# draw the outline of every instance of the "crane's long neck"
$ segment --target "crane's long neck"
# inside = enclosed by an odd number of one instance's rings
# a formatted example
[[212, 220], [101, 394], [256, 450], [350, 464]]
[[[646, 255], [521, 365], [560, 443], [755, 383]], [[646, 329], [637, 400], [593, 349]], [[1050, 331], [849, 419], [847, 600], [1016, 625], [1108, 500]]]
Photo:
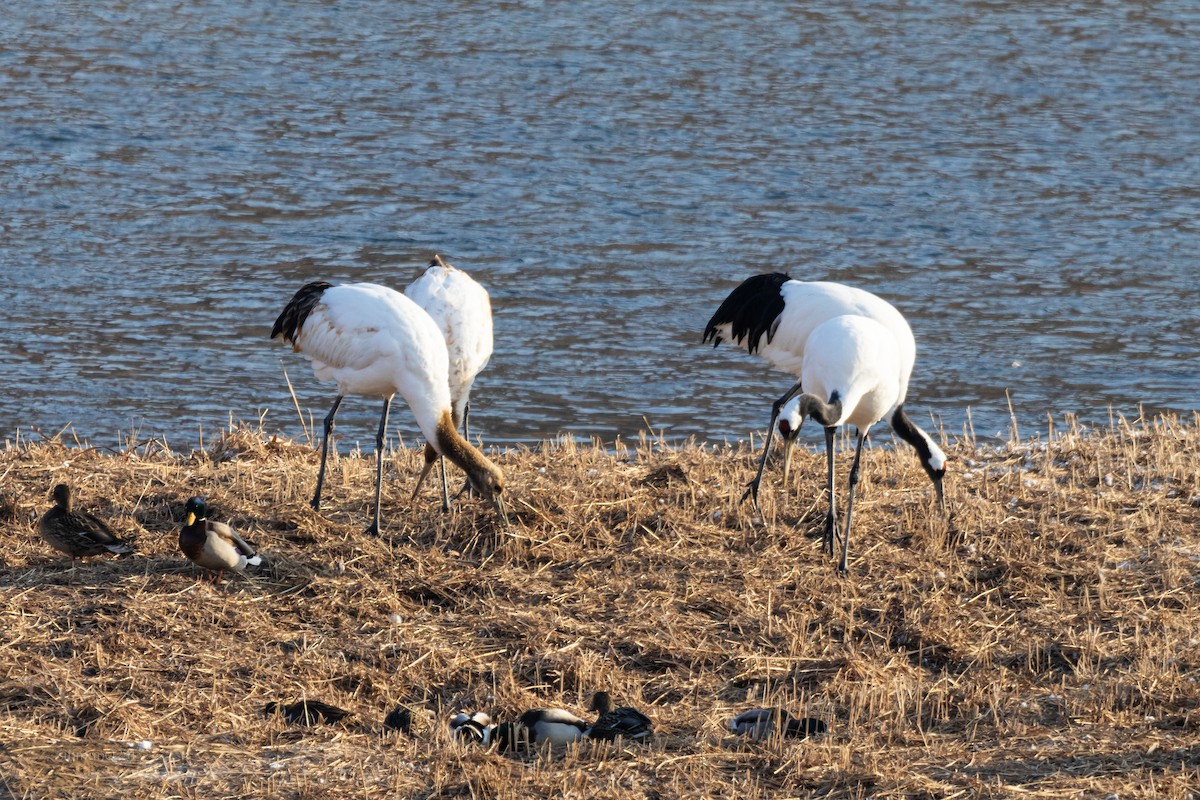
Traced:
[[[486, 496], [493, 494], [486, 487], [504, 484], [502, 474], [498, 467], [485, 457], [482, 452], [473, 446], [457, 431], [451, 410], [447, 407], [438, 419], [434, 446], [436, 450], [465, 471], [476, 488]], [[428, 451], [425, 459], [429, 460]]]
[[925, 471], [935, 485], [939, 505], [944, 506], [944, 500], [942, 483], [945, 473], [947, 458], [944, 452], [925, 431], [918, 427], [907, 415], [902, 406], [897, 406], [891, 420], [892, 429], [903, 439], [915, 448]]

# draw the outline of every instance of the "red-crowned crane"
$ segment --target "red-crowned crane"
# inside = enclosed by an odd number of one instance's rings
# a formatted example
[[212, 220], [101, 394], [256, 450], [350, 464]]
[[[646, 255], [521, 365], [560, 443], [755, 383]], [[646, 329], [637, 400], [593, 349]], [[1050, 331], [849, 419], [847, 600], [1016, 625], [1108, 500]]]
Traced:
[[[925, 471], [934, 484], [940, 506], [944, 504], [942, 481], [947, 457], [930, 436], [913, 423], [902, 408], [915, 359], [915, 341], [907, 321], [891, 304], [868, 291], [836, 283], [796, 281], [781, 272], [750, 276], [730, 293], [707, 324], [702, 342], [729, 340], [752, 354], [757, 353], [777, 368], [801, 379], [774, 402], [762, 458], [755, 476], [741, 500], [752, 497], [759, 515], [758, 491], [780, 410], [806, 386], [802, 373], [814, 343], [811, 337], [816, 328], [836, 317], [851, 315], [873, 319], [884, 331], [895, 356], [885, 367], [886, 377], [896, 385], [891, 407], [883, 410], [895, 433], [915, 448]], [[821, 355], [822, 364], [830, 359]], [[827, 430], [827, 442], [833, 438]]]
[[[834, 434], [840, 425], [853, 424], [857, 430], [857, 443], [848, 481], [847, 509], [838, 569], [847, 572], [848, 548], [853, 516], [854, 491], [858, 481], [860, 461], [869, 428], [898, 406], [900, 399], [900, 351], [892, 331], [876, 320], [859, 315], [842, 315], [818, 325], [808, 337], [800, 379], [805, 389], [795, 400], [799, 422], [794, 426], [797, 431], [805, 418], [811, 417], [824, 427], [827, 456], [827, 487], [829, 506], [824, 532], [825, 551], [832, 556], [837, 532], [834, 471]], [[910, 432], [924, 448], [922, 459], [936, 487], [939, 503], [943, 503], [942, 484], [945, 462], [945, 454], [926, 434], [913, 426]]]
[[321, 463], [311, 507], [319, 510], [329, 442], [337, 410], [347, 392], [379, 397], [384, 401], [376, 438], [376, 478], [374, 519], [366, 532], [379, 534], [383, 447], [391, 399], [397, 392], [406, 400], [427, 442], [466, 472], [469, 481], [479, 494], [493, 503], [502, 524], [507, 524], [502, 496], [504, 481], [502, 471], [456, 431], [451, 404], [447, 347], [436, 322], [411, 299], [389, 288], [369, 283], [334, 285], [320, 280], [299, 289], [276, 320], [270, 337], [282, 339], [310, 360], [318, 379], [336, 381], [339, 391], [324, 421]]
[[[470, 393], [475, 378], [486, 366], [493, 352], [493, 326], [489, 293], [465, 272], [449, 264], [435, 254], [425, 273], [405, 289], [405, 294], [425, 310], [438, 325], [444, 337], [449, 357], [449, 386], [454, 425], [462, 427], [464, 438], [470, 440], [469, 427]], [[417, 481], [413, 494], [414, 499], [435, 461], [440, 462], [442, 480], [443, 510], [448, 512], [450, 501], [446, 480], [445, 459], [427, 442], [425, 453], [426, 464]]]

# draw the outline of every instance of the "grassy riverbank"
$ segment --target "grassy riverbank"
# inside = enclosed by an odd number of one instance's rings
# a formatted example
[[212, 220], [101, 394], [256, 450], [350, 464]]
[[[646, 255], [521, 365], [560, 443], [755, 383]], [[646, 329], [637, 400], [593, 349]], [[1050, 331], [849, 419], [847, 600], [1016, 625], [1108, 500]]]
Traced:
[[[308, 509], [318, 459], [310, 447], [232, 430], [203, 452], [176, 454], [152, 443], [118, 453], [43, 443], [0, 452], [0, 797], [561, 797], [614, 798], [795, 797], [1189, 797], [1200, 781], [1200, 432], [1195, 421], [1160, 420], [1089, 433], [1070, 427], [1049, 442], [1014, 442], [996, 449], [950, 446], [949, 522], [934, 509], [931, 487], [910, 450], [867, 452], [847, 578], [819, 550], [824, 458], [820, 451], [798, 454], [794, 488], [784, 497], [776, 468], [763, 484], [764, 527], [738, 502], [755, 454], [727, 446], [666, 448], [650, 441], [611, 451], [565, 442], [495, 456], [508, 476], [511, 529], [496, 530], [491, 508], [473, 499], [443, 517], [430, 487], [414, 506], [407, 501], [420, 452], [401, 449], [389, 458], [384, 493], [385, 540], [365, 538], [374, 477], [370, 455], [333, 460], [323, 516]], [[654, 717], [659, 735], [649, 747], [584, 744], [561, 753], [515, 758], [450, 743], [444, 721], [461, 707], [508, 716], [538, 705], [561, 705], [581, 713], [598, 687]], [[232, 522], [271, 559], [268, 571], [216, 587], [199, 581], [175, 542], [185, 498], [206, 493], [217, 518]], [[74, 569], [37, 537], [35, 523], [57, 481], [73, 484], [80, 506], [108, 517], [118, 532], [136, 537], [138, 556], [92, 558]], [[730, 738], [723, 726], [739, 709], [771, 702], [829, 721], [830, 733], [819, 740], [746, 743]], [[260, 713], [266, 701], [306, 696], [355, 711], [344, 725], [297, 729]], [[382, 717], [401, 703], [415, 710], [412, 737], [383, 732]]]

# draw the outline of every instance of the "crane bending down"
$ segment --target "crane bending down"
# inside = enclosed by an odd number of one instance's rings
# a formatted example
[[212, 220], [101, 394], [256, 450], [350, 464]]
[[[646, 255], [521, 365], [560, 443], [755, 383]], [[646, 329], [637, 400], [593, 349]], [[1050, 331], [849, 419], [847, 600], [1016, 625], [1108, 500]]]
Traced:
[[[449, 360], [449, 387], [454, 425], [462, 427], [464, 439], [470, 440], [469, 427], [470, 393], [475, 378], [486, 366], [493, 352], [493, 325], [488, 291], [465, 272], [452, 266], [435, 254], [425, 273], [405, 289], [405, 294], [425, 310], [440, 328], [446, 344]], [[446, 480], [445, 459], [427, 442], [425, 452], [426, 463], [417, 481], [413, 494], [414, 499], [435, 461], [440, 462], [444, 511], [449, 511], [450, 499]]]
[[382, 454], [391, 399], [398, 391], [408, 404], [427, 442], [465, 471], [472, 486], [495, 506], [501, 524], [507, 524], [502, 496], [504, 480], [501, 470], [459, 435], [454, 424], [448, 382], [448, 357], [444, 339], [434, 320], [412, 300], [389, 288], [369, 283], [335, 285], [319, 280], [299, 289], [276, 320], [270, 337], [288, 342], [311, 361], [317, 379], [336, 381], [339, 391], [324, 421], [321, 463], [311, 507], [319, 510], [330, 436], [334, 428], [334, 419], [345, 394], [354, 393], [383, 398], [383, 406], [376, 438], [376, 479], [374, 519], [366, 532], [379, 534], [382, 472]]
[[[943, 482], [946, 456], [929, 435], [912, 422], [903, 407], [915, 359], [915, 341], [907, 321], [891, 304], [868, 291], [831, 282], [807, 282], [794, 280], [782, 272], [751, 276], [732, 291], [707, 323], [702, 342], [718, 345], [726, 339], [754, 354], [758, 353], [775, 367], [801, 379], [774, 402], [760, 466], [741, 500], [751, 497], [760, 516], [758, 492], [777, 421], [785, 405], [802, 392], [804, 367], [811, 348], [817, 345], [810, 337], [819, 326], [837, 317], [849, 315], [875, 320], [892, 343], [892, 361], [879, 367], [897, 383], [893, 404], [884, 412], [896, 434], [915, 448], [923, 468], [935, 486], [939, 504], [944, 507]], [[800, 425], [792, 421], [794, 432]], [[833, 436], [827, 430], [827, 442]]]
[[[870, 427], [897, 406], [900, 389], [898, 347], [892, 332], [875, 320], [864, 316], [842, 315], [818, 325], [809, 336], [800, 378], [806, 390], [788, 403], [789, 426], [798, 431], [805, 418], [811, 417], [824, 427], [827, 456], [827, 487], [829, 507], [824, 530], [825, 551], [832, 556], [838, 527], [834, 474], [834, 435], [838, 426], [850, 424], [857, 428], [857, 443], [848, 481], [846, 514], [838, 570], [843, 573], [847, 571], [848, 547], [853, 516], [854, 491], [858, 481], [862, 451]], [[944, 453], [917, 428], [917, 437], [928, 450], [922, 453], [922, 463], [930, 467], [940, 503], [944, 502], [941, 484], [945, 461]]]

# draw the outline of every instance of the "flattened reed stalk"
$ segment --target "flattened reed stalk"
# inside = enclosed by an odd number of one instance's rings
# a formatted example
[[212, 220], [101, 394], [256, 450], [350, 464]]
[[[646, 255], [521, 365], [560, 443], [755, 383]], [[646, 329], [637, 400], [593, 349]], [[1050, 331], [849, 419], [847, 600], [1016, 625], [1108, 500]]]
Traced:
[[[1200, 780], [1200, 427], [1196, 419], [1120, 420], [1098, 432], [1067, 418], [1050, 439], [950, 447], [949, 523], [936, 515], [927, 480], [909, 451], [879, 446], [864, 458], [851, 575], [840, 579], [820, 550], [824, 458], [817, 449], [799, 456], [794, 486], [764, 488], [765, 528], [738, 501], [755, 455], [743, 446], [671, 445], [655, 435], [607, 449], [568, 438], [496, 455], [508, 478], [514, 526], [498, 532], [490, 506], [466, 498], [445, 518], [432, 491], [408, 503], [420, 449], [393, 451], [383, 495], [389, 539], [363, 538], [372, 492], [372, 459], [353, 452], [333, 462], [324, 517], [307, 508], [318, 459], [310, 446], [231, 426], [204, 450], [177, 454], [158, 442], [109, 452], [28, 440], [0, 451], [0, 536], [0, 795], [48, 797], [842, 797], [1057, 796], [1188, 797]], [[535, 706], [562, 705], [584, 716], [592, 691], [602, 688], [653, 717], [657, 736], [649, 746], [582, 744], [558, 753], [504, 756], [451, 743], [445, 722], [458, 709], [483, 710], [503, 719]], [[217, 586], [199, 582], [175, 544], [183, 502], [197, 493], [268, 555], [269, 570]], [[55, 482], [72, 483], [79, 506], [108, 517], [117, 533], [136, 538], [137, 557], [88, 559], [74, 570], [37, 537], [35, 524]], [[832, 733], [817, 740], [733, 741], [724, 726], [740, 709], [773, 704], [828, 721]], [[344, 724], [298, 729], [260, 712], [267, 700], [319, 699], [356, 712]], [[383, 732], [382, 718], [399, 703], [413, 708], [413, 737]]]

